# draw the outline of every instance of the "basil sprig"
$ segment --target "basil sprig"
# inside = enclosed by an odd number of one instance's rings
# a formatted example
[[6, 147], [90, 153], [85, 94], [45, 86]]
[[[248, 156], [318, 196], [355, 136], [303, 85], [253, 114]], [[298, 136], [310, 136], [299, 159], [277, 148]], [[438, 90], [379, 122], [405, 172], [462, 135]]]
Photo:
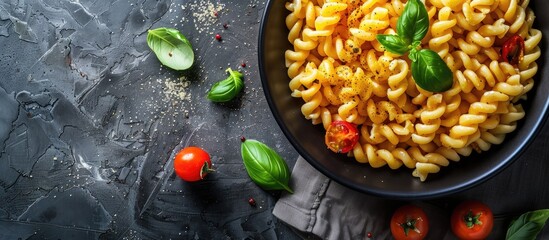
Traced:
[[243, 88], [244, 84], [242, 80], [243, 74], [237, 71], [233, 71], [230, 67], [226, 70], [230, 75], [225, 79], [214, 84], [209, 91], [207, 95], [208, 99], [214, 102], [226, 102], [231, 100], [237, 96]]
[[425, 90], [433, 92], [442, 92], [451, 88], [453, 84], [453, 74], [451, 70], [437, 53], [428, 49], [419, 49], [422, 40], [425, 36], [428, 30], [429, 22], [427, 11], [422, 2], [418, 0], [409, 0], [406, 5], [402, 14], [397, 21], [397, 35], [383, 34], [379, 34], [375, 37], [384, 47], [388, 51], [396, 54], [403, 55], [409, 51], [409, 57], [412, 62], [412, 75], [417, 85]]
[[546, 222], [549, 218], [549, 209], [542, 209], [533, 211], [522, 214], [519, 218], [512, 222], [507, 232], [506, 236], [506, 240], [535, 240], [538, 234], [543, 228]]
[[286, 163], [279, 154], [265, 144], [253, 139], [246, 139], [242, 138], [241, 153], [244, 165], [249, 176], [259, 186], [266, 190], [285, 190], [293, 194], [292, 190], [288, 185], [290, 178], [290, 171]]
[[163, 27], [148, 31], [147, 40], [147, 44], [156, 55], [160, 62], [167, 67], [177, 70], [185, 70], [191, 67], [194, 61], [194, 53], [190, 42], [176, 29]]

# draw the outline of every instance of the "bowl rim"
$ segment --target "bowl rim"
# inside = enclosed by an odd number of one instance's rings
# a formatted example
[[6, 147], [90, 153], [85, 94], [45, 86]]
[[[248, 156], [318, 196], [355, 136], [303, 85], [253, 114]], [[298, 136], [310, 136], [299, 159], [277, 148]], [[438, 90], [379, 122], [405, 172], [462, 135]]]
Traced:
[[[264, 94], [270, 110], [283, 133], [299, 154], [302, 157], [310, 164], [321, 173], [340, 184], [356, 191], [369, 194], [377, 197], [406, 200], [434, 198], [448, 195], [463, 191], [477, 186], [498, 174], [508, 167], [522, 155], [537, 136], [540, 129], [546, 124], [549, 113], [549, 97], [543, 104], [539, 117], [535, 120], [523, 141], [508, 155], [491, 169], [476, 177], [472, 178], [458, 184], [437, 190], [430, 190], [413, 193], [380, 189], [376, 189], [366, 188], [362, 185], [340, 177], [327, 169], [317, 161], [306, 151], [289, 130], [284, 121], [280, 113], [275, 108], [275, 104], [267, 82], [267, 74], [265, 68], [264, 52], [267, 28], [267, 21], [274, 2], [279, 0], [267, 0], [260, 22], [258, 41], [258, 63], [260, 79]], [[540, 75], [542, 67], [536, 74], [538, 79], [541, 79]], [[543, 51], [542, 43], [540, 41], [540, 47]]]

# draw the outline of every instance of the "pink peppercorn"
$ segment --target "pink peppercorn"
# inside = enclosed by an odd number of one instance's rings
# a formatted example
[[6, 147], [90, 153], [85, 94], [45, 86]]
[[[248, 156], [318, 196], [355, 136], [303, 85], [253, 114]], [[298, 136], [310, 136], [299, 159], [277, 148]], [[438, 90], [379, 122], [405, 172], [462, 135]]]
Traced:
[[248, 201], [249, 205], [254, 206], [256, 206], [256, 202], [255, 199], [254, 199], [250, 197]]

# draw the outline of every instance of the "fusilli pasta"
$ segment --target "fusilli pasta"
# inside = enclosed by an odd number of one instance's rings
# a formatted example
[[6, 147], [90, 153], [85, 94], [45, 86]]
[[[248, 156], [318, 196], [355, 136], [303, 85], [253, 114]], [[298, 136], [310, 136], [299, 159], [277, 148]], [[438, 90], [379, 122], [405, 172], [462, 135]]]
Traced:
[[[397, 22], [405, 7], [406, 0], [294, 0], [286, 3], [286, 9], [290, 12], [286, 18], [286, 25], [289, 30], [288, 39], [294, 47], [284, 53], [290, 79], [289, 86], [292, 96], [305, 100], [301, 110], [305, 118], [310, 119], [313, 124], [322, 124], [326, 130], [334, 120], [344, 120], [359, 126], [359, 141], [348, 154], [359, 162], [368, 164], [375, 168], [387, 165], [391, 169], [405, 167], [412, 170], [412, 175], [423, 181], [431, 174], [473, 152], [487, 151], [492, 144], [500, 144], [508, 133], [516, 129], [516, 122], [525, 116], [519, 101], [526, 98], [526, 93], [532, 89], [538, 67], [536, 61], [540, 56], [541, 31], [531, 28], [535, 17], [532, 10], [528, 8], [529, 0], [424, 0], [430, 23], [428, 33], [421, 43], [421, 47], [433, 50], [444, 60], [453, 73], [454, 83], [451, 89], [441, 93], [432, 93], [419, 88], [412, 77], [409, 59], [386, 51], [376, 39], [376, 34], [395, 34]], [[525, 40], [524, 58], [516, 66], [501, 60], [500, 53], [503, 42], [510, 36], [517, 34]]]

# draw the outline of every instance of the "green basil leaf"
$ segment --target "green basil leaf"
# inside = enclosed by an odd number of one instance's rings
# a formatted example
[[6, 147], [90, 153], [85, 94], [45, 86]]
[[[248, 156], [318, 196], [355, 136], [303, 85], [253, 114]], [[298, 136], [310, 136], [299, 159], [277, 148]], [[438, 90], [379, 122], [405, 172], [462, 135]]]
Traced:
[[293, 192], [288, 185], [290, 178], [290, 171], [285, 161], [272, 149], [266, 145], [256, 140], [250, 139], [244, 139], [241, 145], [241, 153], [244, 165], [251, 179], [259, 186], [266, 190], [285, 190], [293, 194]]
[[546, 222], [549, 218], [549, 209], [543, 209], [539, 210], [528, 212], [521, 215], [517, 220], [513, 221], [507, 232], [506, 236], [506, 240], [535, 240], [540, 231], [542, 230]]
[[412, 75], [417, 85], [425, 90], [433, 92], [442, 92], [451, 88], [453, 84], [453, 74], [447, 65], [437, 53], [428, 49], [423, 49], [414, 54], [410, 53], [417, 60], [412, 62]]
[[402, 38], [404, 42], [408, 45], [416, 41], [421, 41], [425, 36], [428, 30], [429, 26], [429, 20], [427, 11], [424, 5], [421, 1], [417, 0], [409, 0], [406, 5], [402, 15], [398, 18], [397, 23], [397, 34]]
[[409, 53], [408, 55], [409, 59], [413, 62], [416, 62], [418, 57], [419, 52], [420, 51], [416, 49], [418, 48], [412, 48]]
[[184, 70], [190, 68], [194, 61], [194, 53], [190, 42], [178, 30], [171, 28], [158, 28], [153, 30], [148, 30], [147, 40], [147, 44], [156, 55], [160, 62], [167, 67], [177, 70]]
[[230, 75], [225, 79], [214, 84], [209, 91], [207, 95], [208, 99], [214, 102], [226, 102], [231, 100], [237, 96], [243, 88], [244, 84], [242, 80], [243, 74], [237, 71], [233, 71], [230, 67], [227, 71]]
[[397, 35], [379, 34], [377, 36], [376, 34], [376, 39], [383, 45], [386, 50], [392, 53], [403, 55], [409, 50], [408, 46], [401, 37]]

